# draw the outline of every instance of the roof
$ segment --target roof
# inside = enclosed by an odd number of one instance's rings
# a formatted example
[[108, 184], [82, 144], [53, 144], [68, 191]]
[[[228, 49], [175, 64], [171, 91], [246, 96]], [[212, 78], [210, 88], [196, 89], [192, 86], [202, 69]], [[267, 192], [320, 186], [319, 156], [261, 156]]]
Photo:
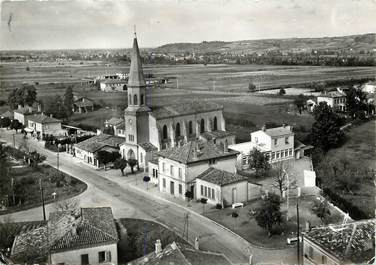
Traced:
[[285, 135], [289, 135], [293, 134], [291, 126], [283, 126], [279, 127], [271, 128], [265, 130], [264, 132], [271, 137], [276, 137]]
[[223, 110], [223, 106], [220, 105], [216, 103], [208, 101], [202, 102], [204, 101], [196, 101], [192, 102], [184, 102], [179, 104], [175, 104], [153, 108], [152, 115], [153, 116], [157, 119], [163, 119], [167, 118], [180, 116], [193, 114], [200, 113], [204, 113], [219, 110]]
[[72, 233], [70, 230], [52, 244], [51, 249], [54, 252], [59, 252], [71, 249], [83, 248], [94, 245], [108, 243], [116, 243], [118, 240], [118, 236], [111, 208], [109, 207], [98, 207], [96, 208], [81, 208], [81, 214], [78, 219], [76, 229], [76, 233]]
[[179, 147], [179, 146], [157, 152], [156, 154], [163, 157], [186, 164], [191, 163], [208, 160], [210, 159], [223, 157], [234, 156], [238, 154], [239, 152], [231, 150], [225, 152], [223, 148], [217, 145], [212, 142], [192, 141]]
[[75, 100], [73, 104], [77, 106], [78, 107], [83, 107], [92, 106], [94, 105], [93, 100], [90, 99], [85, 97], [80, 97], [79, 99]]
[[111, 119], [105, 121], [105, 123], [110, 125], [115, 126], [125, 121], [121, 118], [111, 117], [113, 118], [109, 118]]
[[28, 119], [29, 121], [33, 121], [34, 122], [43, 124], [48, 123], [61, 123], [61, 120], [55, 118], [42, 114], [33, 114], [35, 115], [31, 115]]
[[152, 144], [148, 142], [144, 142], [146, 143], [139, 143], [138, 145], [142, 148], [147, 152], [157, 151], [158, 149], [157, 147]]
[[160, 265], [164, 264], [179, 265], [229, 265], [233, 264], [223, 254], [205, 251], [197, 250], [186, 244], [184, 244], [173, 242], [165, 247], [159, 255], [154, 252], [150, 253], [147, 255], [129, 263], [135, 265]]
[[0, 115], [1, 118], [6, 118], [13, 119], [14, 115], [13, 112], [9, 111], [7, 111], [3, 113]]
[[224, 170], [220, 170], [213, 167], [210, 167], [202, 173], [201, 174], [197, 176], [197, 178], [205, 181], [211, 183], [221, 186], [224, 186], [230, 184], [247, 180], [247, 177], [240, 175], [236, 173], [232, 173]]
[[318, 96], [319, 97], [327, 97], [331, 98], [338, 97], [343, 97], [347, 96], [345, 94], [338, 91], [328, 91], [330, 92], [323, 93]]
[[217, 139], [226, 138], [226, 137], [234, 135], [233, 133], [226, 131], [218, 130], [214, 130], [216, 131], [206, 132], [202, 133], [200, 136], [207, 140]]
[[120, 124], [116, 124], [116, 129], [125, 130], [125, 123], [123, 120]]
[[74, 145], [77, 148], [93, 153], [101, 149], [106, 146], [116, 148], [118, 148], [119, 145], [124, 142], [124, 138], [116, 136], [105, 134], [101, 134], [92, 137], [86, 140], [81, 142]]
[[133, 47], [131, 57], [131, 62], [129, 76], [128, 86], [146, 86], [146, 84], [143, 73], [141, 59], [138, 44], [136, 36], [133, 41]]
[[103, 79], [105, 80], [101, 80], [100, 83], [109, 84], [127, 84], [127, 81], [124, 79]]
[[305, 234], [305, 238], [319, 246], [342, 262], [349, 262], [362, 263], [371, 259], [375, 254], [375, 246], [373, 243], [375, 236], [375, 231], [376, 219], [368, 219], [355, 222], [344, 224], [326, 226], [314, 228], [309, 232]]

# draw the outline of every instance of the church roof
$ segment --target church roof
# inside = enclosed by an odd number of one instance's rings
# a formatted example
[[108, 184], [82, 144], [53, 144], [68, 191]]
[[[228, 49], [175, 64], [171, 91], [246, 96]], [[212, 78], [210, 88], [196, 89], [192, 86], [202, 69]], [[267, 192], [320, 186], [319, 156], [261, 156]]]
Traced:
[[152, 115], [157, 119], [163, 119], [167, 118], [180, 116], [207, 112], [219, 110], [223, 110], [223, 106], [220, 105], [216, 103], [208, 101], [202, 102], [194, 101], [196, 102], [189, 102], [169, 105], [153, 108], [153, 110]]
[[138, 45], [137, 38], [135, 37], [133, 42], [133, 46], [131, 60], [130, 70], [129, 75], [128, 86], [146, 86], [146, 84], [143, 73], [141, 59]]

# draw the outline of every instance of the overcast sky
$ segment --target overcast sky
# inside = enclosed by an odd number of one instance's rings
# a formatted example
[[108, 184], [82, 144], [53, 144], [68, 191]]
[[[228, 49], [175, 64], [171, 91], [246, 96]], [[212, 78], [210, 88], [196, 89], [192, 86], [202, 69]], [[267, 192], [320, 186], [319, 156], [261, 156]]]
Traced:
[[236, 40], [272, 38], [337, 36], [345, 35], [376, 32], [375, 16], [376, 12], [376, 0], [200, 0], [152, 0], [134, 1], [124, 0], [102, 1], [98, 0], [40, 1], [28, 0], [30, 1], [3, 1], [1, 7], [0, 49], [54, 49], [77, 48], [121, 48], [130, 47], [132, 43], [133, 25], [136, 24], [140, 47], [154, 47], [168, 43], [177, 42], [196, 42], [216, 40], [230, 41]]

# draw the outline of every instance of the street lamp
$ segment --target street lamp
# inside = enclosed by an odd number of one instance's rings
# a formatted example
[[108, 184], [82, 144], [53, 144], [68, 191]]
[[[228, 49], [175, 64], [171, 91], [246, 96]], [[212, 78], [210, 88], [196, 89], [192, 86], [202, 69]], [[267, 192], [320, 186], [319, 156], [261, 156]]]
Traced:
[[59, 170], [59, 154], [61, 146], [60, 142], [57, 147], [58, 147], [57, 158], [57, 170]]

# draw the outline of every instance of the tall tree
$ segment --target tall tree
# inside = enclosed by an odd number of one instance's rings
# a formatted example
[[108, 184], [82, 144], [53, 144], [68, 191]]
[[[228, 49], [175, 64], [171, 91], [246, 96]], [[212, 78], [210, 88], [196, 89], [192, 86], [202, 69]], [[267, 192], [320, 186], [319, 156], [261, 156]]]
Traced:
[[131, 172], [134, 173], [134, 168], [138, 163], [139, 162], [135, 159], [133, 158], [129, 158], [131, 159], [128, 159], [128, 164], [131, 169]]
[[0, 200], [2, 200], [5, 196], [9, 195], [11, 188], [11, 177], [9, 173], [10, 166], [7, 158], [7, 154], [5, 150], [6, 148], [1, 142], [0, 144]]
[[29, 85], [27, 86], [23, 86], [23, 87], [12, 90], [8, 97], [8, 103], [12, 109], [16, 109], [19, 105], [23, 106], [27, 105], [32, 106], [32, 105], [36, 100], [37, 94], [36, 89], [33, 85]]
[[117, 169], [119, 169], [121, 172], [123, 177], [124, 175], [124, 170], [127, 166], [127, 160], [122, 158], [118, 158], [118, 160], [117, 158], [114, 164], [114, 168]]
[[273, 227], [276, 224], [280, 224], [282, 221], [282, 214], [280, 210], [280, 197], [277, 195], [272, 193], [268, 195], [268, 197], [264, 199], [262, 206], [258, 209], [255, 219], [258, 225], [263, 228], [267, 230], [269, 236], [271, 236]]
[[273, 181], [272, 186], [279, 190], [280, 194], [280, 198], [281, 197], [283, 196], [283, 192], [288, 190], [289, 188], [293, 188], [296, 186], [296, 182], [297, 181], [288, 179], [288, 164], [285, 162], [279, 162], [274, 164], [272, 169], [271, 170], [271, 174], [273, 178]]
[[326, 200], [321, 201], [315, 200], [314, 203], [314, 205], [312, 209], [315, 214], [319, 217], [322, 223], [322, 224], [326, 224], [328, 218], [331, 214], [329, 207], [328, 201]]
[[334, 112], [330, 106], [323, 102], [319, 102], [321, 103], [315, 107], [313, 114], [315, 121], [312, 126], [311, 135], [310, 135], [312, 142], [314, 146], [322, 148], [322, 150], [326, 151], [331, 148], [339, 145], [343, 141], [344, 135], [340, 128], [343, 122], [341, 118]]
[[295, 99], [294, 102], [299, 111], [299, 114], [301, 114], [303, 109], [305, 105], [305, 98], [303, 94], [298, 95]]
[[65, 92], [63, 101], [65, 109], [65, 110], [67, 117], [70, 117], [73, 113], [73, 100], [74, 102], [73, 91], [72, 86], [68, 86]]
[[10, 125], [10, 129], [14, 129], [16, 132], [17, 134], [18, 130], [19, 130], [23, 128], [22, 122], [21, 124], [17, 119], [15, 119], [13, 120], [12, 121]]
[[254, 149], [250, 151], [250, 160], [249, 167], [256, 170], [256, 174], [259, 175], [265, 174], [270, 168], [269, 159], [269, 158], [262, 153], [262, 152], [255, 148]]
[[10, 118], [6, 117], [2, 118], [0, 120], [0, 127], [4, 128], [8, 128], [10, 126], [11, 122]]
[[367, 100], [366, 95], [361, 89], [357, 89], [354, 87], [352, 85], [346, 93], [346, 107], [347, 111], [352, 118], [362, 118], [366, 115], [363, 114], [368, 111], [368, 106], [366, 100]]
[[256, 90], [256, 85], [251, 81], [249, 81], [248, 90], [251, 92], [255, 92]]
[[97, 153], [97, 157], [98, 161], [104, 165], [104, 170], [106, 170], [106, 166], [108, 163], [116, 161], [120, 156], [121, 155], [117, 152], [110, 152], [103, 150], [99, 150]]

